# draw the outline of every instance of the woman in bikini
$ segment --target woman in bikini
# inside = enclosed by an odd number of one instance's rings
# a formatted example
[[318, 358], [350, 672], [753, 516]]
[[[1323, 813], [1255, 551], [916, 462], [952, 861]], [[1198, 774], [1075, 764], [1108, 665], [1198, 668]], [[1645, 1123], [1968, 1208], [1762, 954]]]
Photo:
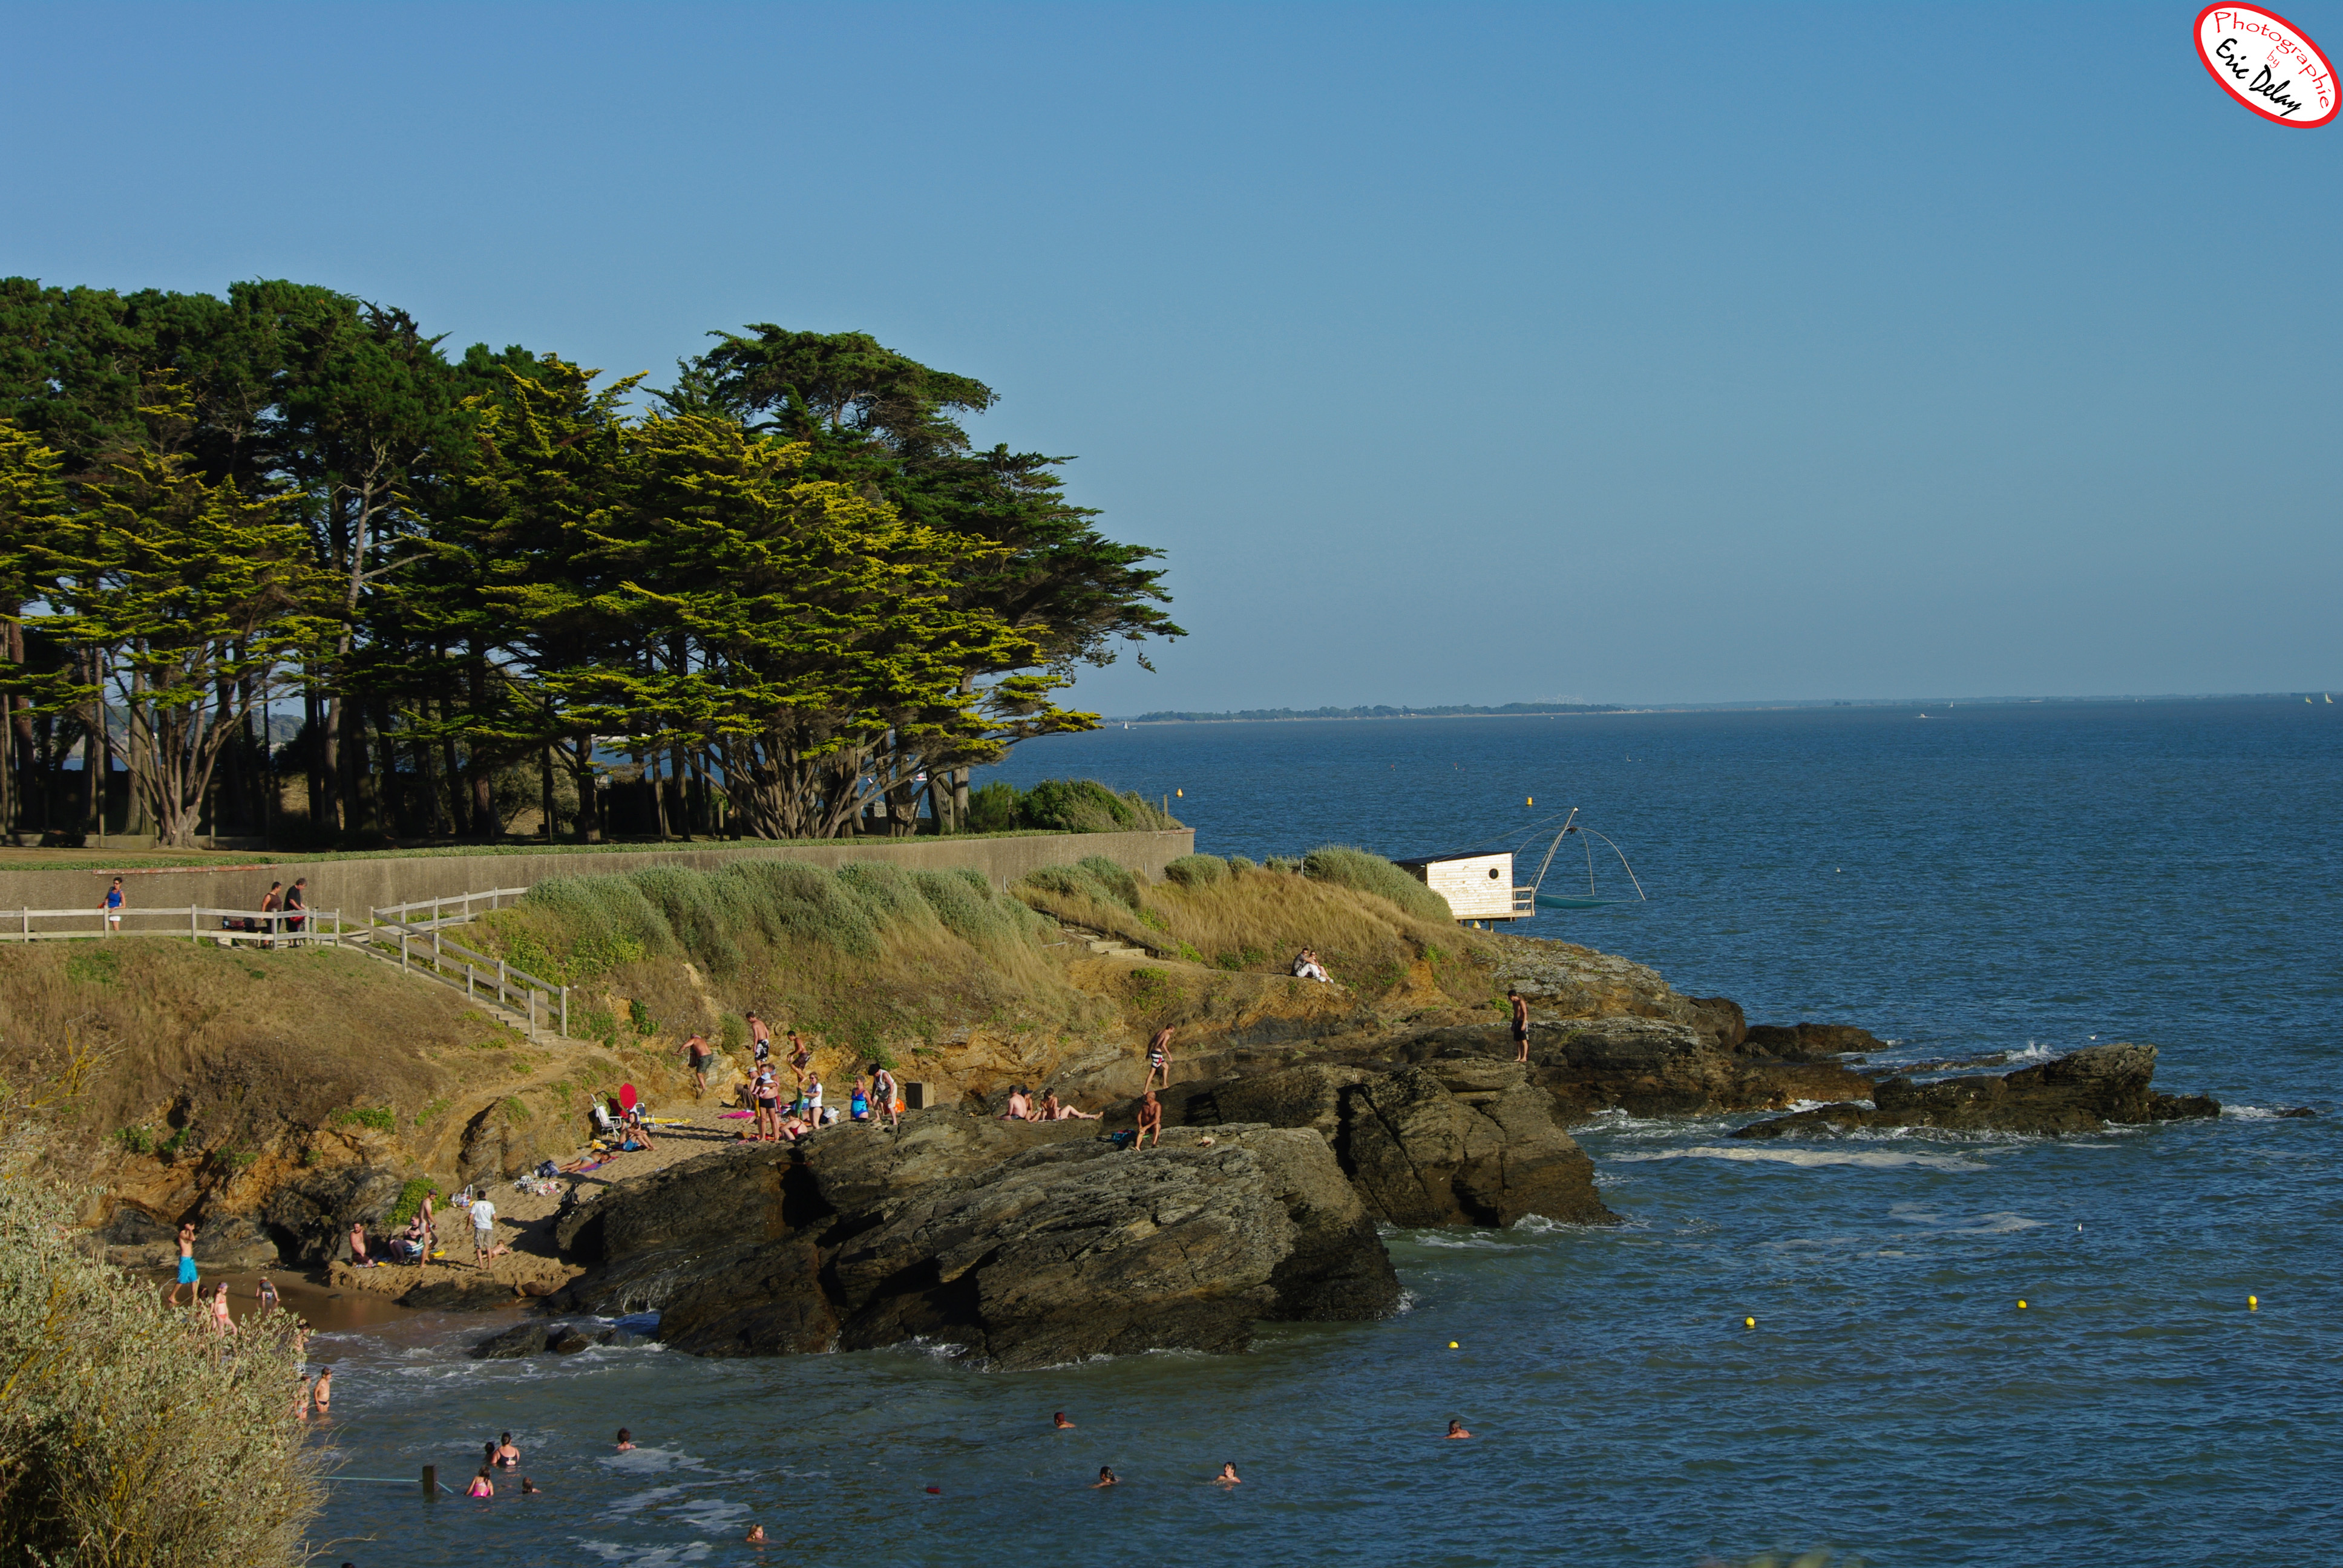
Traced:
[[761, 1141], [772, 1141], [778, 1137], [776, 1076], [769, 1063], [758, 1066], [752, 1084], [755, 1105], [754, 1137]]

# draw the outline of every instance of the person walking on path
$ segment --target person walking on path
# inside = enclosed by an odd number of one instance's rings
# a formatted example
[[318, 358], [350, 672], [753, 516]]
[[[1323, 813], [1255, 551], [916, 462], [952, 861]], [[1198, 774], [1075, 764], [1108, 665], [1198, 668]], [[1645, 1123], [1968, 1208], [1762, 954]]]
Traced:
[[259, 907], [264, 947], [273, 949], [282, 902], [282, 880], [273, 880]]
[[472, 1224], [476, 1268], [485, 1269], [493, 1251], [495, 1211], [488, 1200], [484, 1196], [475, 1200], [471, 1207], [470, 1215]]
[[1155, 1086], [1160, 1074], [1163, 1089], [1169, 1089], [1169, 1054], [1173, 1034], [1173, 1027], [1166, 1025], [1153, 1036], [1147, 1051], [1148, 1073], [1144, 1088], [1151, 1091]]
[[696, 1084], [696, 1098], [704, 1097], [708, 1091], [707, 1068], [712, 1053], [711, 1049], [702, 1034], [694, 1032], [685, 1045], [686, 1058]]
[[283, 907], [287, 932], [297, 938], [302, 933], [306, 919], [306, 878], [297, 878], [292, 886], [285, 894]]
[[1516, 1047], [1516, 1061], [1526, 1063], [1529, 1060], [1529, 1020], [1527, 1000], [1516, 988], [1508, 991], [1510, 1008], [1512, 1038]]
[[1162, 1120], [1162, 1108], [1152, 1089], [1148, 1089], [1143, 1094], [1137, 1114], [1137, 1131], [1133, 1149], [1143, 1149], [1146, 1145], [1146, 1140], [1151, 1131], [1154, 1134], [1159, 1149]]
[[225, 1336], [234, 1335], [238, 1330], [231, 1314], [229, 1301], [229, 1286], [224, 1280], [216, 1287], [211, 1308], [212, 1326], [216, 1333]]
[[190, 1305], [200, 1305], [200, 1286], [196, 1263], [191, 1255], [196, 1234], [196, 1226], [191, 1221], [180, 1225], [177, 1234], [177, 1279], [168, 1299], [167, 1305], [177, 1306], [179, 1291], [186, 1288], [190, 1292]]
[[119, 935], [126, 900], [122, 878], [118, 876], [114, 879], [104, 900], [107, 935]]

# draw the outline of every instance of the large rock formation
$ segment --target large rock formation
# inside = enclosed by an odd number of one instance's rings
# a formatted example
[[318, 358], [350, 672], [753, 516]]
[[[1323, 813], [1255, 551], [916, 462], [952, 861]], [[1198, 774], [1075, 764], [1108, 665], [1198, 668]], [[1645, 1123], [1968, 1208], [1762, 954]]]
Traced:
[[559, 1310], [660, 1312], [659, 1338], [695, 1354], [736, 1355], [873, 1347], [919, 1339], [954, 1345], [999, 1367], [1029, 1367], [1154, 1348], [1242, 1349], [1255, 1321], [1379, 1317], [1397, 1306], [1398, 1283], [1371, 1220], [1321, 1137], [1306, 1131], [1249, 1126], [1179, 1130], [1147, 1151], [1115, 1151], [1091, 1123], [1012, 1124], [938, 1110], [908, 1117], [899, 1135], [854, 1125], [830, 1129], [798, 1147], [719, 1151], [611, 1192], [561, 1217], [556, 1241], [592, 1269], [552, 1302]]
[[1553, 1099], [1518, 1062], [1455, 1055], [1384, 1073], [1336, 1064], [1309, 1064], [1209, 1086], [1208, 1093], [1180, 1097], [1185, 1121], [1223, 1121], [1312, 1129], [1327, 1141], [1372, 1214], [1393, 1224], [1413, 1227], [1454, 1224], [1504, 1226], [1530, 1214], [1586, 1224], [1616, 1221], [1594, 1191], [1592, 1162], [1554, 1121]]
[[1860, 1128], [1916, 1126], [2051, 1135], [2100, 1131], [2109, 1123], [2137, 1124], [2218, 1115], [2220, 1104], [2207, 1096], [2175, 1096], [2149, 1087], [2157, 1051], [2155, 1046], [2117, 1043], [2087, 1048], [2063, 1058], [2000, 1077], [1956, 1077], [1921, 1086], [1899, 1075], [1877, 1085], [1869, 1106], [1849, 1103], [1830, 1105], [1738, 1129], [1734, 1136], [1756, 1139], [1850, 1131]]

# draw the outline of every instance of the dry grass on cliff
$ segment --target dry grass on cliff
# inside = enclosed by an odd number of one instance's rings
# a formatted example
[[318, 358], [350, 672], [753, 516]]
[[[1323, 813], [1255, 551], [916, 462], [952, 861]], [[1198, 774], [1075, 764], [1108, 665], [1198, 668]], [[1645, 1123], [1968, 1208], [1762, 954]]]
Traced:
[[733, 1047], [742, 1042], [741, 1012], [753, 1008], [778, 1030], [799, 1028], [842, 1056], [885, 1057], [980, 1027], [1005, 1032], [1076, 1029], [1099, 1021], [1101, 1006], [1073, 987], [1042, 944], [1047, 924], [970, 872], [916, 872], [883, 863], [855, 863], [833, 871], [791, 862], [749, 862], [710, 874], [670, 868], [540, 883], [520, 905], [480, 922], [481, 943], [527, 969], [578, 985], [585, 1001], [573, 1014], [572, 1031], [617, 1044], [634, 1039], [678, 1040], [695, 1030]]
[[407, 1117], [444, 1092], [448, 1071], [440, 1059], [504, 1047], [513, 1037], [453, 994], [414, 981], [359, 955], [312, 948], [260, 951], [144, 939], [28, 945], [0, 952], [0, 1077], [18, 1083], [47, 1077], [77, 1047], [96, 1063], [75, 1111], [76, 1134], [133, 1149], [170, 1143], [214, 1150], [231, 1161], [278, 1141], [289, 1129], [310, 1129], [352, 1111], [398, 1111]]

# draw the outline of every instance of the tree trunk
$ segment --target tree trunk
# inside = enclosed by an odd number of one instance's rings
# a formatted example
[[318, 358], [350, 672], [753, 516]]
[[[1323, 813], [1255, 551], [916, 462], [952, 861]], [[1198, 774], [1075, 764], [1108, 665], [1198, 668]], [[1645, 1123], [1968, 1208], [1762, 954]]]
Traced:
[[548, 845], [557, 841], [557, 820], [554, 774], [553, 749], [549, 745], [540, 748], [541, 808], [544, 837]]

